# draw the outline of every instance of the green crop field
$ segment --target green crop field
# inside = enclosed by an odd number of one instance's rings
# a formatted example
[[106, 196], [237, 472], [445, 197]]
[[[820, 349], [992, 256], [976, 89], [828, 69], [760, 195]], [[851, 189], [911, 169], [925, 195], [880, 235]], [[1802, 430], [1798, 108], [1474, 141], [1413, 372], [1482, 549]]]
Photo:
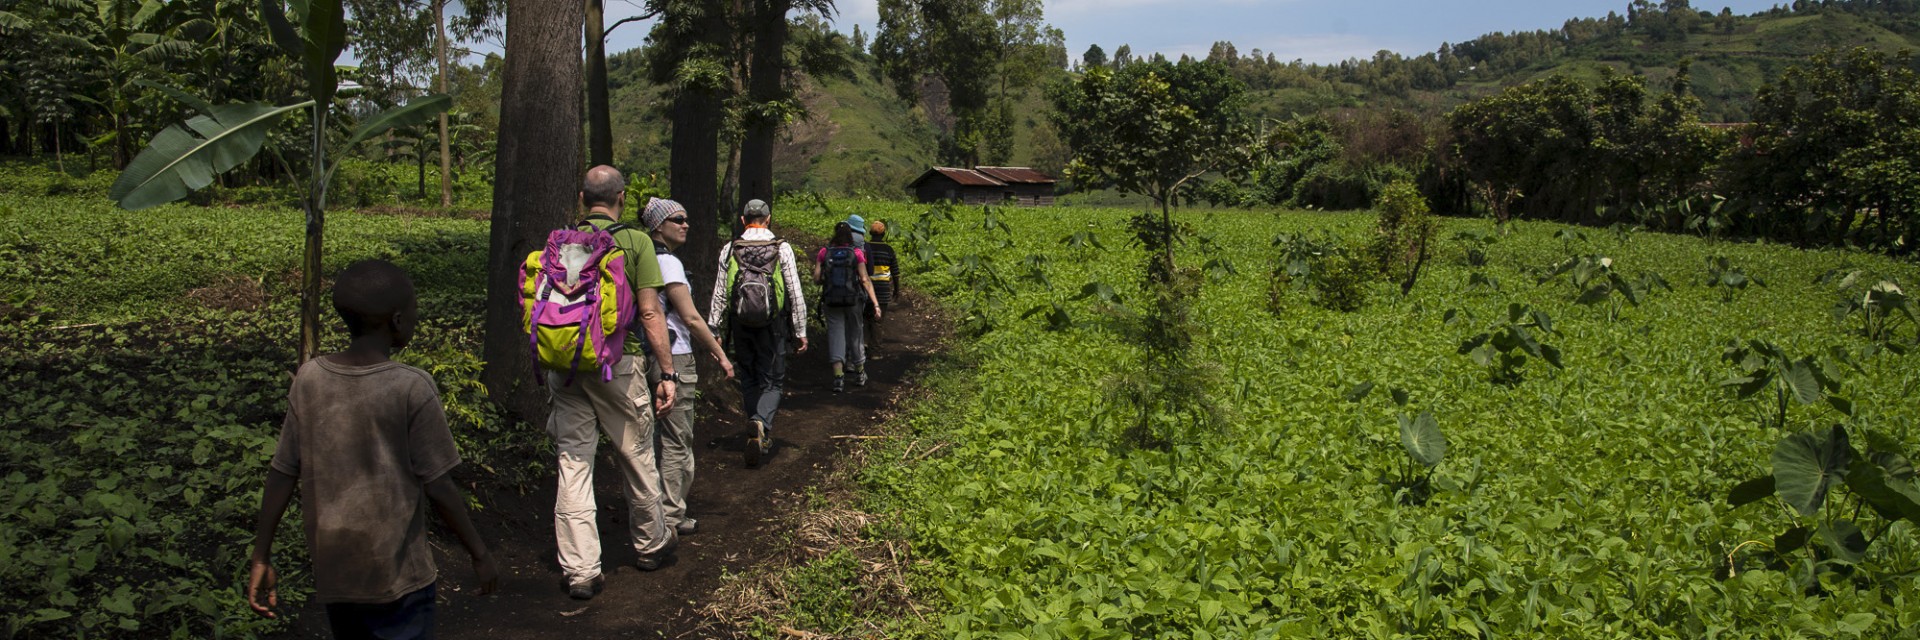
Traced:
[[[1920, 541], [1898, 507], [1913, 480], [1885, 455], [1881, 491], [1858, 491], [1825, 462], [1826, 505], [1797, 516], [1804, 492], [1782, 479], [1775, 497], [1729, 506], [1735, 485], [1794, 464], [1794, 446], [1840, 456], [1828, 433], [1839, 424], [1857, 452], [1918, 452], [1914, 323], [1898, 317], [1878, 340], [1861, 335], [1862, 315], [1833, 312], [1883, 278], [1920, 283], [1920, 268], [1871, 255], [1522, 222], [1502, 237], [1484, 220], [1446, 220], [1426, 272], [1407, 298], [1388, 282], [1367, 283], [1359, 312], [1325, 311], [1298, 287], [1271, 287], [1280, 236], [1358, 241], [1372, 233], [1373, 215], [1235, 210], [1176, 214], [1196, 229], [1178, 259], [1210, 273], [1194, 307], [1193, 359], [1218, 366], [1218, 382], [1186, 391], [1215, 398], [1230, 418], [1223, 429], [1188, 432], [1163, 448], [1135, 446], [1122, 436], [1133, 417], [1111, 391], [1144, 358], [1129, 330], [1142, 294], [1124, 208], [958, 209], [829, 200], [831, 209], [783, 202], [780, 222], [815, 235], [849, 212], [891, 222], [910, 285], [939, 299], [960, 328], [949, 359], [860, 476], [870, 499], [925, 561], [915, 579], [940, 615], [885, 621], [894, 634], [966, 637], [1913, 637], [1920, 624]], [[293, 355], [300, 216], [290, 209], [168, 206], [137, 214], [117, 210], [85, 184], [0, 192], [0, 430], [0, 606], [9, 636], [245, 636], [272, 628], [246, 610], [236, 586]], [[486, 222], [339, 212], [329, 215], [327, 270], [370, 256], [396, 260], [420, 282], [426, 327], [403, 359], [431, 370], [442, 385], [471, 480], [499, 485], [528, 482], [542, 471], [497, 462], [537, 458], [538, 430], [506, 429], [477, 386]], [[1535, 357], [1482, 365], [1461, 343], [1512, 327], [1556, 352], [1563, 369]], [[1725, 352], [1756, 340], [1787, 356], [1771, 385], [1744, 399], [1722, 383], [1749, 373]], [[1617, 293], [1581, 305], [1577, 278], [1636, 282], [1637, 306]], [[298, 557], [287, 560], [289, 595], [305, 594]], [[1737, 272], [1765, 285], [1707, 286]], [[287, 524], [285, 549], [298, 555], [298, 524]], [[1510, 323], [1514, 303], [1548, 317], [1526, 315]]]
[[[1138, 637], [1618, 637], [1913, 637], [1920, 626], [1920, 545], [1913, 522], [1877, 516], [1858, 494], [1834, 490], [1824, 509], [1804, 518], [1771, 497], [1736, 509], [1727, 502], [1734, 485], [1774, 470], [1775, 445], [1791, 433], [1811, 441], [1842, 424], [1857, 447], [1916, 453], [1920, 366], [1858, 333], [1859, 314], [1836, 319], [1831, 309], [1882, 277], [1916, 283], [1914, 266], [1860, 254], [1521, 222], [1503, 238], [1484, 220], [1447, 220], [1428, 270], [1407, 298], [1388, 282], [1369, 285], [1366, 308], [1352, 314], [1321, 309], [1295, 290], [1268, 304], [1275, 235], [1332, 233], [1357, 242], [1372, 232], [1373, 216], [1262, 212], [1179, 213], [1196, 231], [1179, 260], [1212, 271], [1195, 307], [1194, 358], [1219, 365], [1222, 381], [1207, 390], [1233, 416], [1223, 431], [1194, 433], [1163, 450], [1130, 446], [1121, 436], [1133, 408], [1110, 398], [1108, 382], [1140, 367], [1142, 354], [1125, 329], [1126, 315], [1080, 293], [1103, 283], [1138, 305], [1141, 258], [1125, 229], [1126, 209], [966, 209], [931, 217], [924, 206], [840, 202], [831, 215], [787, 207], [786, 222], [821, 230], [848, 212], [889, 221], [910, 282], [944, 301], [971, 336], [958, 349], [963, 364], [934, 383], [949, 390], [905, 418], [901, 437], [862, 474], [878, 512], [895, 512], [946, 606], [939, 633], [955, 637], [1051, 638]], [[1757, 339], [1830, 376], [1832, 385], [1788, 404], [1784, 428], [1776, 423], [1779, 398], [1797, 397], [1801, 380], [1742, 399], [1721, 383], [1746, 373], [1722, 354]], [[1512, 303], [1545, 313], [1554, 332], [1527, 332], [1556, 351], [1564, 370], [1532, 357], [1504, 378], [1461, 351], [1463, 341], [1507, 324]], [[1640, 287], [1635, 306], [1618, 293], [1583, 306], [1571, 273], [1539, 281], [1573, 256], [1603, 257], [1622, 281], [1670, 284]], [[1413, 439], [1428, 411], [1447, 443], [1431, 471], [1410, 459], [1399, 417], [1411, 418]], [[1766, 286], [1708, 287], [1711, 264], [1731, 283], [1737, 270]], [[1914, 324], [1900, 319], [1891, 349], [1914, 344]], [[1910, 472], [1895, 481], [1915, 495]]]
[[[298, 266], [302, 216], [292, 209], [168, 207], [126, 213], [81, 183], [78, 195], [22, 196], [19, 189], [0, 192], [0, 434], [0, 629], [7, 637], [160, 636], [249, 636], [279, 624], [253, 616], [239, 593], [261, 486], [279, 428], [297, 338]], [[510, 429], [485, 402], [476, 378], [487, 238], [484, 221], [332, 214], [328, 229], [328, 272], [368, 256], [391, 259], [408, 269], [421, 287], [423, 342], [399, 357], [436, 375], [467, 466], [487, 482], [517, 482], [538, 470], [492, 464], [545, 446], [537, 430]], [[296, 514], [283, 526], [287, 595], [298, 601], [311, 591]], [[343, 348], [346, 336], [330, 325], [325, 349]]]

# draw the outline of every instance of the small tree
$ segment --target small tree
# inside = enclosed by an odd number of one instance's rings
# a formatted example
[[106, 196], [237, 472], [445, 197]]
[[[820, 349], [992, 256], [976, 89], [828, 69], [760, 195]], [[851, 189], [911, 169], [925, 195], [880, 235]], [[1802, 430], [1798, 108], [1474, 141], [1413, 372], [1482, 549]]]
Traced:
[[[308, 101], [282, 106], [248, 102], [214, 107], [179, 91], [169, 91], [203, 113], [184, 124], [172, 126], [157, 134], [114, 183], [108, 196], [125, 209], [138, 210], [174, 201], [210, 184], [215, 176], [248, 161], [261, 150], [269, 129], [285, 115], [308, 109], [312, 134], [306, 190], [301, 199], [306, 218], [302, 276], [301, 334], [297, 359], [302, 363], [314, 356], [318, 348], [322, 243], [327, 186], [333, 172], [328, 163], [327, 127], [340, 84], [334, 64], [346, 44], [345, 14], [341, 0], [294, 0], [290, 17], [279, 0], [263, 0], [262, 13], [277, 46], [305, 69]], [[428, 123], [452, 103], [446, 95], [435, 94], [362, 120], [335, 153], [341, 153], [390, 129]]]
[[[1117, 71], [1094, 67], [1077, 79], [1054, 86], [1049, 96], [1055, 109], [1051, 120], [1074, 153], [1066, 173], [1077, 183], [1110, 187], [1152, 198], [1161, 210], [1159, 229], [1173, 230], [1170, 211], [1181, 188], [1192, 180], [1227, 165], [1238, 156], [1246, 137], [1240, 110], [1243, 87], [1223, 64], [1188, 60], [1176, 64], [1162, 60], [1133, 64]], [[1169, 236], [1161, 245], [1165, 269], [1172, 271], [1175, 242]]]

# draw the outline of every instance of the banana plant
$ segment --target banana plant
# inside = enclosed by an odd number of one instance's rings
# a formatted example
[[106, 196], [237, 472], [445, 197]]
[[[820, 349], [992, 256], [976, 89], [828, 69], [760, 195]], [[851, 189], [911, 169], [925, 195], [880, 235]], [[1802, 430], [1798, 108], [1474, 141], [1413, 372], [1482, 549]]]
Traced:
[[1723, 387], [1733, 388], [1740, 399], [1746, 399], [1770, 389], [1775, 392], [1775, 413], [1772, 424], [1785, 429], [1790, 398], [1806, 405], [1824, 402], [1844, 415], [1853, 416], [1853, 408], [1850, 401], [1838, 395], [1842, 386], [1829, 376], [1819, 360], [1813, 356], [1794, 359], [1780, 347], [1769, 342], [1755, 339], [1742, 344], [1734, 341], [1724, 349], [1722, 359], [1734, 365], [1742, 373], [1719, 383]]
[[214, 106], [189, 102], [202, 114], [157, 133], [112, 186], [108, 196], [126, 210], [141, 210], [180, 199], [212, 183], [215, 177], [258, 155], [270, 129], [285, 116], [301, 110], [309, 111], [312, 137], [305, 192], [301, 199], [306, 219], [299, 359], [302, 364], [318, 351], [322, 249], [327, 186], [337, 165], [329, 166], [330, 153], [341, 156], [360, 144], [391, 129], [430, 121], [452, 104], [449, 96], [433, 94], [360, 121], [341, 145], [329, 150], [327, 136], [329, 119], [341, 87], [335, 62], [346, 46], [345, 12], [341, 0], [261, 0], [261, 13], [276, 46], [303, 67], [308, 100], [286, 105], [243, 103]]

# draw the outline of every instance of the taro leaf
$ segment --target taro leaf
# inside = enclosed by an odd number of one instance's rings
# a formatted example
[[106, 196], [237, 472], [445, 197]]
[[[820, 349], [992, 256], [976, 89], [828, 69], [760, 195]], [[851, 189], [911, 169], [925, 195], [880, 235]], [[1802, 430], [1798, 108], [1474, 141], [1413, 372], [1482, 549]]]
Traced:
[[1813, 370], [1813, 364], [1810, 358], [1804, 358], [1792, 363], [1786, 372], [1786, 380], [1796, 399], [1803, 404], [1811, 404], [1819, 400], [1821, 396], [1821, 385]]
[[1369, 395], [1376, 385], [1370, 381], [1357, 384], [1353, 386], [1343, 394], [1344, 399], [1349, 402], [1359, 402]]
[[1403, 446], [1414, 460], [1428, 467], [1436, 466], [1444, 457], [1447, 446], [1446, 439], [1440, 431], [1436, 420], [1430, 411], [1422, 411], [1417, 418], [1410, 419], [1404, 414], [1399, 417], [1400, 433]]
[[[1491, 337], [1491, 333], [1481, 333], [1462, 342], [1456, 352], [1461, 355], [1466, 355], [1474, 352], [1487, 343]], [[1475, 360], [1480, 360], [1477, 356]], [[1486, 364], [1484, 361], [1480, 364]]]
[[1586, 305], [1591, 305], [1606, 301], [1609, 296], [1612, 292], [1610, 285], [1603, 283], [1594, 286], [1583, 292], [1575, 301], [1577, 304]]
[[1608, 277], [1612, 286], [1622, 294], [1629, 304], [1636, 306], [1640, 305], [1640, 296], [1633, 286], [1620, 275], [1610, 272]]
[[1482, 366], [1492, 366], [1496, 357], [1498, 356], [1499, 351], [1491, 346], [1484, 344], [1471, 350], [1469, 354], [1476, 363]]
[[1832, 408], [1845, 415], [1850, 416], [1854, 415], [1854, 409], [1851, 401], [1839, 396], [1828, 395], [1824, 398]]
[[1812, 535], [1812, 530], [1805, 526], [1797, 526], [1775, 537], [1773, 546], [1775, 553], [1782, 555], [1788, 554], [1803, 548]]
[[1790, 505], [1802, 516], [1811, 516], [1819, 511], [1829, 490], [1846, 472], [1853, 454], [1845, 430], [1836, 425], [1825, 437], [1809, 433], [1799, 433], [1788, 436], [1777, 445], [1771, 457], [1776, 494]]
[[1459, 317], [1460, 313], [1459, 309], [1455, 308], [1448, 308], [1443, 315], [1443, 324], [1451, 324]]
[[1390, 396], [1396, 405], [1403, 407], [1408, 403], [1410, 397], [1409, 392], [1404, 389], [1395, 387], [1390, 389]]
[[1549, 345], [1541, 344], [1540, 349], [1541, 353], [1539, 355], [1550, 364], [1556, 368], [1564, 369], [1561, 358], [1561, 351], [1556, 347]]
[[1537, 310], [1532, 310], [1531, 315], [1534, 325], [1546, 333], [1555, 334], [1558, 332], [1553, 328], [1553, 323], [1550, 317], [1545, 312]]
[[1856, 524], [1849, 520], [1839, 519], [1820, 527], [1819, 536], [1831, 554], [1833, 559], [1849, 564], [1857, 564], [1863, 558], [1869, 542]]
[[1729, 379], [1720, 383], [1723, 386], [1736, 387], [1736, 394], [1738, 398], [1743, 399], [1750, 397], [1767, 388], [1772, 380], [1771, 372], [1762, 372], [1756, 375]]
[[271, 125], [290, 112], [310, 106], [309, 102], [279, 107], [256, 103], [229, 104], [215, 107], [211, 113], [189, 119], [185, 126], [173, 125], [158, 133], [112, 185], [108, 197], [127, 210], [139, 210], [178, 200], [190, 192], [210, 184], [215, 176], [233, 168], [257, 154]]
[[1508, 309], [1508, 321], [1511, 323], [1518, 323], [1526, 314], [1526, 307], [1518, 303], [1510, 303]]
[[1867, 455], [1868, 459], [1885, 471], [1892, 478], [1897, 480], [1910, 482], [1915, 479], [1915, 469], [1907, 458], [1899, 454], [1885, 451], [1875, 451]]
[[1728, 501], [1729, 505], [1737, 508], [1772, 496], [1775, 492], [1775, 482], [1773, 476], [1760, 476], [1738, 484], [1729, 492]]
[[[1874, 507], [1875, 511], [1890, 520], [1903, 518], [1920, 525], [1920, 491], [1911, 480], [1898, 479], [1876, 461], [1855, 458], [1848, 467], [1845, 479], [1846, 485], [1857, 495]], [[1910, 475], [1912, 467], [1907, 467]]]

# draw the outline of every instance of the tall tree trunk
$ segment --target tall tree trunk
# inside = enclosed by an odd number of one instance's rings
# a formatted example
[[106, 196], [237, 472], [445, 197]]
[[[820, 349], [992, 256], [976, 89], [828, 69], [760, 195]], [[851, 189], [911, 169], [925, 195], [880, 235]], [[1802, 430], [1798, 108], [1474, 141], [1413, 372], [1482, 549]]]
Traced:
[[[718, 221], [738, 214], [719, 210], [719, 168], [718, 145], [719, 133], [724, 123], [724, 96], [719, 88], [682, 86], [675, 91], [670, 117], [672, 124], [669, 175], [673, 198], [690, 211], [688, 240], [677, 253], [688, 267], [690, 283], [696, 300], [704, 300], [710, 295], [719, 248]], [[721, 0], [702, 0], [703, 7], [693, 15], [693, 32], [718, 49], [726, 46], [731, 36], [725, 6]], [[662, 19], [673, 20], [676, 16], [664, 15]]]
[[609, 97], [604, 36], [604, 11], [603, 0], [585, 0], [585, 22], [583, 35], [586, 48], [586, 88], [589, 123], [588, 132], [590, 163], [594, 165], [612, 165]]
[[[451, 207], [451, 169], [448, 113], [442, 110], [438, 117], [438, 130], [440, 162], [441, 207]], [[445, 8], [448, 0], [436, 0], [435, 7], [438, 79], [438, 92], [446, 95], [449, 91], [448, 45], [445, 20]]]
[[12, 154], [13, 150], [11, 124], [4, 116], [0, 116], [0, 154]]
[[773, 155], [781, 120], [768, 114], [764, 106], [785, 97], [783, 77], [785, 69], [784, 50], [787, 38], [787, 14], [791, 6], [791, 0], [756, 0], [752, 5], [751, 27], [752, 43], [747, 82], [749, 101], [757, 108], [750, 110], [744, 128], [740, 157], [741, 199], [761, 199], [771, 202], [773, 197]]
[[673, 126], [669, 175], [673, 198], [690, 212], [700, 212], [689, 216], [688, 240], [677, 253], [688, 266], [690, 283], [698, 301], [707, 299], [714, 279], [713, 265], [717, 263], [719, 243], [717, 237], [720, 219], [718, 185], [718, 134], [722, 124], [722, 99], [711, 91], [683, 89], [674, 99], [671, 117]]
[[490, 232], [483, 380], [493, 400], [524, 420], [541, 421], [547, 409], [535, 383], [521, 318], [517, 278], [524, 257], [544, 244], [546, 233], [566, 223], [577, 202], [582, 160], [580, 138], [581, 37], [584, 14], [581, 0], [509, 0], [502, 109], [496, 158], [496, 177]]

